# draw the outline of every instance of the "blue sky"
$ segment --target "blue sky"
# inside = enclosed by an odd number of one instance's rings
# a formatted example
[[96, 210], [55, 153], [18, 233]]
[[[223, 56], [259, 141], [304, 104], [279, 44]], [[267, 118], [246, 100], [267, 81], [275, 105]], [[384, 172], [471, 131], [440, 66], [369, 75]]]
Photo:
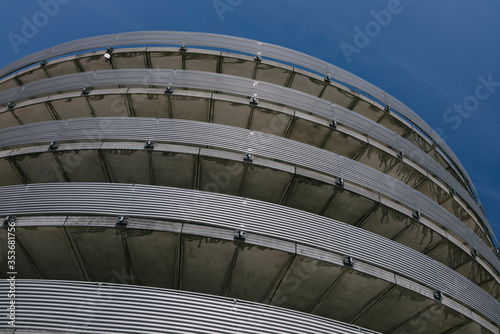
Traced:
[[[82, 0], [4, 1], [0, 24], [0, 67], [29, 54], [67, 41], [91, 36], [121, 32], [145, 30], [171, 30], [219, 33], [259, 40], [292, 48], [328, 61], [357, 75], [385, 90], [409, 106], [434, 128], [439, 131], [470, 174], [496, 235], [500, 238], [500, 150], [498, 136], [500, 120], [500, 2], [493, 0], [466, 1], [462, 0], [365, 0], [349, 1], [327, 0], [317, 1], [295, 0], [147, 0], [139, 2]], [[8, 36], [23, 36], [23, 24], [38, 20], [40, 27], [20, 44], [13, 44]], [[368, 37], [356, 45], [356, 33], [362, 30]], [[485, 80], [490, 82], [490, 91], [476, 89]], [[349, 45], [356, 48], [357, 52], [343, 52], [341, 45]], [[51, 12], [46, 21], [40, 13], [45, 7]], [[460, 114], [453, 106], [465, 104]], [[381, 23], [375, 24], [377, 16]]]

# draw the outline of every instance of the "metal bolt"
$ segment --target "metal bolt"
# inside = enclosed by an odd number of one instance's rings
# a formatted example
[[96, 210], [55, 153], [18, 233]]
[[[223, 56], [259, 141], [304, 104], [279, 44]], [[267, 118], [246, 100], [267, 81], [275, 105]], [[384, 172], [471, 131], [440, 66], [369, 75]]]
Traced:
[[116, 225], [127, 225], [129, 220], [129, 217], [127, 216], [120, 216], [117, 218]]
[[348, 266], [353, 267], [353, 258], [350, 256], [344, 256], [344, 257], [343, 261], [344, 265]]
[[344, 185], [344, 179], [340, 177], [338, 177], [335, 182], [336, 184], [337, 185], [343, 187]]
[[151, 149], [155, 147], [155, 142], [153, 141], [147, 141], [145, 145], [145, 148], [148, 149], [148, 148]]
[[255, 159], [254, 158], [253, 154], [249, 153], [245, 153], [243, 159], [244, 161], [248, 161], [251, 162]]
[[244, 240], [246, 239], [247, 233], [244, 231], [240, 230], [236, 230], [234, 233], [234, 237], [235, 239]]

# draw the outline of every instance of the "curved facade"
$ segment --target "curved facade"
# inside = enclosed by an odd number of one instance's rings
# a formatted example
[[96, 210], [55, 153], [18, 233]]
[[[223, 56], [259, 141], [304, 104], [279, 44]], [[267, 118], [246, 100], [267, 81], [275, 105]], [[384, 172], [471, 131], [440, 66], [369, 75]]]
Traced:
[[[15, 270], [2, 271], [0, 329], [6, 333], [29, 330], [52, 332], [119, 333], [500, 333], [500, 265], [496, 239], [480, 206], [472, 182], [455, 155], [422, 119], [398, 100], [356, 76], [323, 61], [283, 47], [221, 35], [171, 32], [139, 32], [90, 38], [62, 44], [23, 58], [0, 70], [0, 215], [5, 216], [1, 245], [15, 245]], [[1, 268], [8, 268], [8, 248], [0, 250]], [[15, 324], [9, 321], [10, 301], [15, 300]], [[13, 283], [15, 277], [15, 298], [7, 298]]]

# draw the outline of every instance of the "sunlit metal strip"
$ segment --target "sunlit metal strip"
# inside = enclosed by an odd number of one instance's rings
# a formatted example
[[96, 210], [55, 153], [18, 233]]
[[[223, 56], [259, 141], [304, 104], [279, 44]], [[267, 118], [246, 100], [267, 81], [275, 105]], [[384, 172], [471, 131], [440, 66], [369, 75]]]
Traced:
[[106, 48], [118, 46], [137, 45], [171, 45], [213, 47], [218, 49], [238, 51], [294, 64], [311, 70], [349, 85], [356, 88], [396, 110], [435, 142], [438, 147], [446, 154], [468, 181], [475, 192], [474, 186], [466, 171], [454, 153], [433, 129], [416, 113], [397, 99], [374, 85], [343, 69], [312, 56], [287, 48], [253, 40], [216, 34], [189, 32], [157, 31], [143, 31], [96, 36], [68, 42], [38, 52], [18, 60], [0, 70], [0, 78], [27, 66], [71, 53], [99, 48]]
[[357, 227], [303, 211], [270, 203], [228, 195], [176, 188], [144, 185], [93, 183], [47, 183], [0, 187], [0, 215], [14, 215], [18, 216], [37, 215], [94, 215], [122, 216], [125, 211], [127, 216], [191, 222], [211, 226], [239, 230], [316, 247], [342, 255], [347, 255], [413, 280], [431, 288], [438, 289], [445, 295], [479, 312], [495, 323], [500, 323], [500, 302], [474, 283], [455, 271], [423, 254], [398, 243]]
[[5, 103], [13, 99], [52, 93], [63, 90], [79, 89], [92, 86], [114, 86], [121, 84], [153, 85], [192, 88], [214, 90], [247, 96], [256, 94], [259, 98], [301, 109], [327, 118], [334, 119], [395, 149], [403, 152], [406, 157], [414, 161], [442, 180], [461, 197], [486, 225], [489, 233], [494, 234], [484, 213], [470, 194], [445, 168], [417, 146], [376, 122], [340, 106], [334, 105], [327, 101], [302, 92], [263, 82], [256, 84], [253, 80], [226, 75], [195, 71], [157, 70], [134, 70], [113, 70], [72, 74], [38, 81], [0, 93], [0, 104]]
[[2, 318], [0, 329], [33, 330], [49, 330], [92, 333], [221, 333], [267, 333], [271, 334], [298, 333], [376, 334], [376, 332], [322, 317], [276, 307], [234, 299], [174, 290], [103, 283], [60, 281], [26, 280], [16, 280], [15, 290], [15, 327], [9, 327], [7, 314], [9, 282], [5, 280], [0, 280], [0, 301]]
[[[47, 143], [54, 141], [111, 140], [135, 140], [146, 142], [150, 139], [154, 130], [156, 142], [177, 143], [213, 147], [240, 152], [249, 153], [319, 171], [336, 177], [340, 177], [401, 203], [439, 223], [451, 231], [474, 248], [494, 267], [500, 272], [500, 261], [495, 253], [468, 226], [436, 202], [405, 184], [381, 172], [362, 163], [322, 149], [284, 138], [264, 133], [218, 124], [185, 120], [119, 117], [114, 118], [86, 118], [34, 123], [0, 130], [0, 148], [24, 144]], [[94, 129], [99, 129], [96, 139]]]

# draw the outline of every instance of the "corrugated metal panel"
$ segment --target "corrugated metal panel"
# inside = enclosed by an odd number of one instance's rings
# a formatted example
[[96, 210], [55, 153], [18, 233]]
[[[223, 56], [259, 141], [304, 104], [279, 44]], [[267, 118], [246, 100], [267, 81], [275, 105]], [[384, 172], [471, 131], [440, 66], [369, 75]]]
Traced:
[[[233, 299], [180, 291], [103, 283], [30, 280], [16, 280], [16, 329], [53, 330], [88, 333], [205, 333], [209, 334], [216, 333], [267, 333], [271, 334], [294, 333], [302, 333], [375, 334], [376, 332], [336, 321], [286, 309]], [[7, 294], [10, 285], [3, 279], [0, 283], [1, 299], [1, 317], [0, 328], [8, 329], [6, 311], [8, 303]]]
[[[150, 70], [128, 69], [79, 73], [37, 81], [18, 88], [14, 88], [0, 93], [0, 104], [19, 99], [66, 90], [80, 89], [92, 86], [115, 86], [119, 84], [156, 85], [205, 89], [247, 96], [257, 94], [259, 98], [301, 109], [331, 119], [335, 118], [340, 122], [393, 148], [404, 153], [406, 157], [415, 162], [443, 181], [459, 195], [465, 201], [487, 226], [489, 226], [486, 216], [478, 206], [476, 201], [462, 185], [442, 166], [430, 156], [412, 143], [376, 122], [340, 106], [334, 105], [327, 101], [302, 92], [263, 82], [254, 87], [255, 81], [248, 79], [226, 75], [195, 71], [169, 70]], [[133, 128], [134, 133], [141, 129]]]
[[64, 43], [20, 59], [12, 63], [0, 70], [0, 78], [17, 70], [35, 63], [74, 52], [106, 47], [110, 46], [143, 45], [157, 44], [162, 45], [177, 45], [211, 47], [248, 53], [254, 55], [260, 54], [264, 57], [294, 64], [327, 76], [331, 76], [336, 80], [357, 88], [372, 97], [393, 108], [413, 123], [435, 142], [454, 163], [465, 178], [472, 184], [469, 176], [454, 153], [433, 129], [418, 116], [414, 111], [392, 96], [370, 83], [345, 70], [314, 57], [297, 51], [267, 43], [263, 43], [258, 41], [216, 34], [185, 32], [157, 31], [146, 31], [97, 36]]
[[128, 216], [183, 221], [231, 229], [243, 229], [249, 233], [253, 233], [308, 245], [343, 255], [348, 255], [413, 280], [434, 289], [439, 289], [444, 295], [466, 305], [496, 323], [500, 323], [500, 303], [485, 291], [463, 276], [444, 265], [414, 250], [365, 230], [340, 222], [299, 210], [259, 201], [227, 195], [175, 188], [154, 186], [122, 184], [85, 183], [56, 183], [52, 184], [32, 184], [24, 186], [12, 186], [0, 187], [0, 215], [39, 215], [43, 214]]
[[[88, 118], [43, 122], [8, 128], [0, 131], [0, 146], [4, 147], [32, 143], [48, 143], [52, 141], [82, 140], [89, 139], [137, 140], [144, 142], [153, 139], [158, 142], [178, 143], [214, 147], [242, 152], [248, 152], [268, 158], [319, 171], [333, 176], [340, 177], [392, 199], [440, 223], [474, 248], [500, 272], [500, 261], [492, 250], [468, 227], [460, 220], [433, 200], [403, 183], [381, 172], [363, 164], [331, 152], [302, 143], [272, 135], [224, 125], [186, 120], [142, 118], [115, 118]], [[98, 129], [98, 138], [95, 138], [94, 129]]]

